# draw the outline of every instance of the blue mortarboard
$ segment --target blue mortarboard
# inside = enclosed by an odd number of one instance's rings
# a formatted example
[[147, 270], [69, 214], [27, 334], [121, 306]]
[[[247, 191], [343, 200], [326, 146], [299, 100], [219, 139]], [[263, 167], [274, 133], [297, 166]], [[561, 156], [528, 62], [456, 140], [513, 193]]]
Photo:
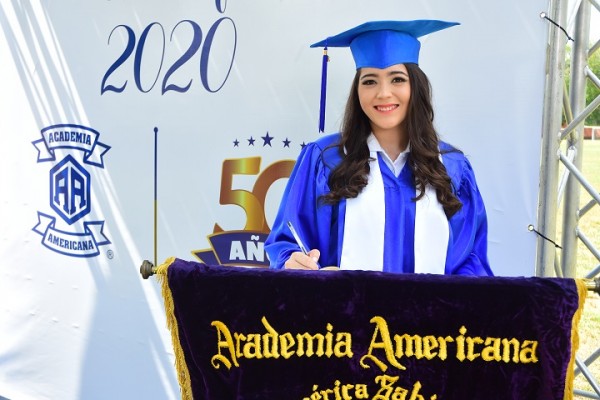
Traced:
[[324, 131], [325, 88], [326, 90], [327, 70], [326, 66], [328, 61], [327, 47], [350, 47], [357, 69], [364, 67], [386, 68], [392, 65], [408, 63], [418, 64], [420, 46], [419, 37], [454, 26], [460, 23], [435, 20], [413, 20], [411, 21], [374, 21], [365, 23], [346, 31], [311, 45], [310, 47], [324, 47], [321, 95], [321, 113], [319, 125], [319, 130]]

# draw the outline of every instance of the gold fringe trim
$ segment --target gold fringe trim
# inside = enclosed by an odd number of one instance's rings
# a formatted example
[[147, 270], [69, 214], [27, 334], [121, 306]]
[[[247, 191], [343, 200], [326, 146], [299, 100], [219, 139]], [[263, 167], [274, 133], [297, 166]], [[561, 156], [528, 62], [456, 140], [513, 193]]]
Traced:
[[567, 371], [565, 385], [564, 400], [572, 400], [574, 392], [574, 373], [575, 359], [579, 344], [579, 323], [588, 291], [585, 280], [581, 279], [574, 279], [577, 287], [579, 303], [578, 308], [574, 314], [572, 319], [571, 340], [571, 356]]
[[175, 257], [169, 257], [164, 263], [157, 267], [156, 272], [156, 277], [162, 287], [162, 296], [163, 296], [168, 329], [170, 330], [175, 357], [175, 364], [178, 380], [180, 387], [182, 400], [193, 400], [193, 396], [190, 377], [182, 347], [180, 343], [177, 321], [174, 312], [174, 304], [172, 294], [168, 283], [167, 270], [170, 265], [175, 261]]

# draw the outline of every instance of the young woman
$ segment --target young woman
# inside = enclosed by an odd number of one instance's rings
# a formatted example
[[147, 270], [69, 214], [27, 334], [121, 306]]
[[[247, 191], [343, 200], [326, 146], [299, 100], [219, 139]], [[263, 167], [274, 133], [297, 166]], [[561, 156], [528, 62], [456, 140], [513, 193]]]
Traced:
[[[487, 258], [487, 225], [485, 209], [471, 166], [463, 153], [440, 141], [434, 127], [430, 83], [418, 65], [419, 37], [457, 24], [429, 20], [425, 21], [381, 21], [367, 23], [313, 45], [327, 47], [351, 47], [357, 70], [346, 107], [341, 133], [325, 136], [305, 146], [298, 159], [287, 186], [272, 231], [265, 244], [272, 268], [317, 269], [322, 266], [338, 266], [342, 269], [374, 270], [401, 273], [424, 273], [482, 275], [492, 275]], [[288, 225], [294, 226], [300, 239], [310, 251], [302, 252]]]

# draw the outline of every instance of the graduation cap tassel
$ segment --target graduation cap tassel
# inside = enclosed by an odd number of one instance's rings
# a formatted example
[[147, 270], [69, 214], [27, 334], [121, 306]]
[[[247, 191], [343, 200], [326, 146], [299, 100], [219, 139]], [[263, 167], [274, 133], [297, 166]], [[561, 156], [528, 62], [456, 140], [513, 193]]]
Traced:
[[325, 118], [326, 98], [327, 76], [327, 66], [329, 59], [327, 52], [327, 46], [325, 46], [323, 51], [322, 68], [321, 91], [320, 107], [319, 126], [319, 132], [324, 132], [325, 126]]

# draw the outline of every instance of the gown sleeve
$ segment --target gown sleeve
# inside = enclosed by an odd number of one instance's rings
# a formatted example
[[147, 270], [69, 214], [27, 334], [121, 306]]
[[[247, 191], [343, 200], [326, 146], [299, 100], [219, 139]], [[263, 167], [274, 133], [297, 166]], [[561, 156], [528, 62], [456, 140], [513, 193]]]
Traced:
[[447, 255], [446, 274], [465, 275], [494, 276], [487, 257], [487, 219], [485, 207], [477, 185], [472, 167], [468, 160], [464, 158], [460, 184], [456, 193], [463, 206], [450, 220], [451, 233], [449, 250]]
[[292, 253], [300, 250], [287, 225], [288, 221], [292, 223], [308, 251], [319, 248], [321, 255], [319, 262], [321, 266], [336, 265], [336, 252], [334, 246], [335, 242], [331, 233], [333, 224], [332, 217], [333, 206], [329, 205], [324, 205], [319, 202], [320, 196], [329, 192], [328, 181], [330, 169], [323, 161], [323, 147], [318, 143], [310, 143], [305, 146], [299, 156], [284, 191], [277, 215], [265, 244], [265, 249], [270, 259], [270, 268], [281, 269]]

